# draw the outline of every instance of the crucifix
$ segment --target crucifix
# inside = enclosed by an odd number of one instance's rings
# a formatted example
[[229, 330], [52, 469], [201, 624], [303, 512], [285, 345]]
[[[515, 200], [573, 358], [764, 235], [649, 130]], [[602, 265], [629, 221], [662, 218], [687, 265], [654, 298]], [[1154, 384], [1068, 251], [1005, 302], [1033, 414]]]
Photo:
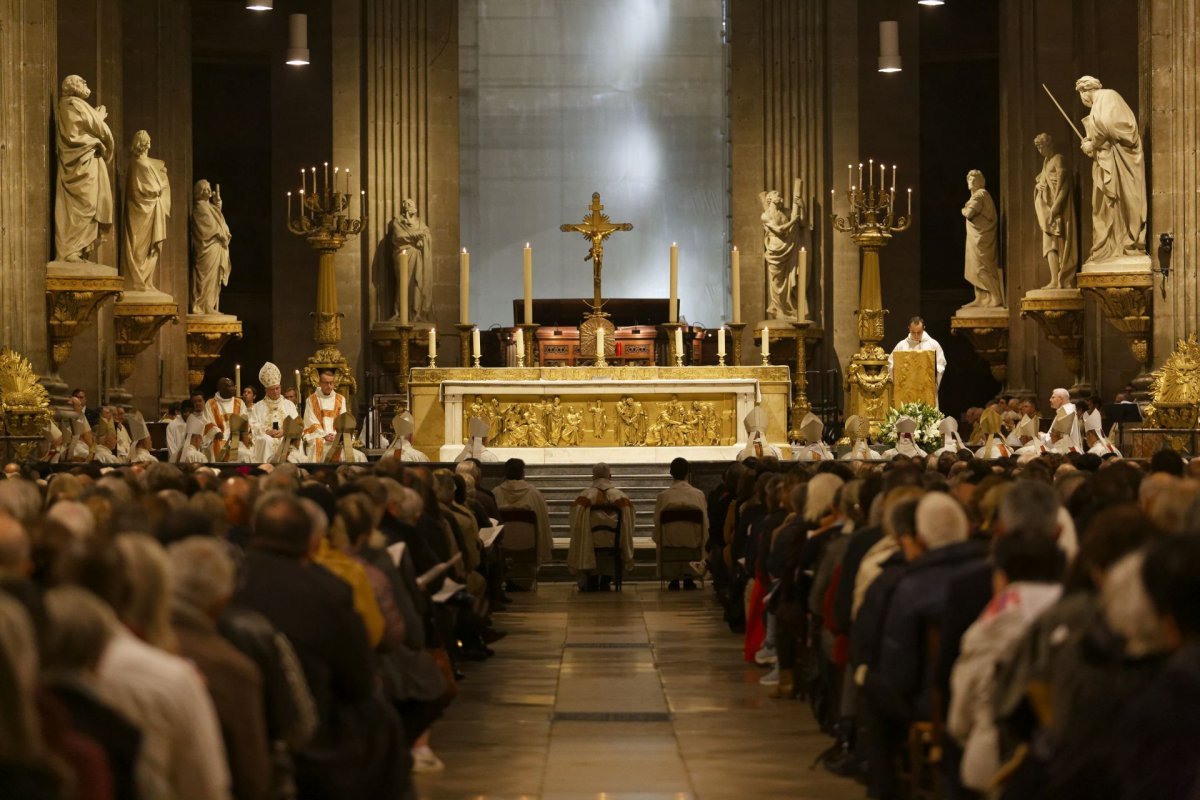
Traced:
[[584, 259], [593, 261], [594, 283], [594, 292], [593, 313], [600, 314], [602, 305], [601, 290], [601, 279], [604, 250], [604, 241], [613, 233], [619, 231], [630, 231], [634, 226], [630, 223], [613, 223], [607, 214], [603, 213], [604, 206], [600, 202], [600, 193], [594, 192], [589, 210], [590, 214], [584, 217], [582, 223], [560, 225], [561, 232], [578, 232], [591, 241], [590, 251]]

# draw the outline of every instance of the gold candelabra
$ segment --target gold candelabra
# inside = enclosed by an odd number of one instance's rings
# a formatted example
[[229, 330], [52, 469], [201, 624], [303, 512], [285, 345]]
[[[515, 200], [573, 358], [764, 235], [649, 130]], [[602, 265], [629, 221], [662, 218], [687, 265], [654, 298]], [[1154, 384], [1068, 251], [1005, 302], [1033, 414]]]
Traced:
[[365, 207], [365, 190], [360, 190], [360, 204], [358, 218], [351, 216], [350, 169], [343, 171], [335, 166], [331, 177], [329, 162], [324, 162], [323, 174], [315, 167], [300, 170], [301, 182], [298, 192], [298, 213], [293, 215], [293, 192], [287, 192], [287, 225], [289, 232], [304, 239], [309, 246], [319, 254], [316, 311], [311, 315], [314, 321], [313, 338], [318, 350], [308, 359], [304, 372], [310, 386], [316, 386], [319, 370], [333, 369], [336, 373], [338, 387], [354, 392], [357, 385], [349, 364], [338, 348], [342, 335], [341, 324], [343, 313], [339, 310], [334, 257], [346, 242], [358, 236], [363, 230], [368, 216]]
[[890, 190], [885, 186], [886, 168], [880, 163], [878, 187], [875, 182], [875, 164], [872, 158], [868, 163], [866, 184], [863, 179], [863, 163], [858, 163], [858, 180], [855, 184], [853, 166], [848, 164], [849, 180], [846, 195], [851, 210], [844, 218], [832, 210], [836, 203], [836, 190], [831, 189], [831, 222], [836, 231], [848, 234], [862, 252], [862, 266], [857, 324], [860, 347], [850, 360], [845, 379], [849, 401], [844, 416], [857, 415], [870, 420], [872, 435], [877, 432], [891, 405], [891, 381], [886, 353], [880, 345], [884, 335], [884, 319], [889, 311], [883, 306], [880, 277], [880, 250], [888, 244], [894, 235], [908, 229], [912, 222], [912, 189], [907, 189], [907, 214], [896, 214], [896, 165], [892, 166]]

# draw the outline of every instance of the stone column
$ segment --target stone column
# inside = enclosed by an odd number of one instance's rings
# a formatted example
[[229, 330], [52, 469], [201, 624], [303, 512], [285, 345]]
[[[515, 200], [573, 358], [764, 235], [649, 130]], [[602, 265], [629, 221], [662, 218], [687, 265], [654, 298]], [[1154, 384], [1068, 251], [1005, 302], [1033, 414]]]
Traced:
[[1200, 170], [1200, 106], [1196, 102], [1194, 88], [1200, 80], [1200, 70], [1195, 56], [1200, 34], [1200, 6], [1184, 0], [1143, 1], [1139, 45], [1142, 75], [1149, 77], [1148, 95], [1139, 106], [1140, 116], [1150, 123], [1144, 141], [1149, 160], [1150, 202], [1147, 238], [1151, 248], [1153, 267], [1160, 265], [1159, 234], [1170, 231], [1174, 236], [1170, 278], [1155, 277], [1152, 352], [1153, 364], [1158, 367], [1174, 349], [1177, 340], [1197, 333], [1200, 326], [1200, 278], [1196, 259], [1200, 253], [1200, 198], [1197, 194], [1196, 176]]
[[0, 175], [5, 176], [0, 185], [0, 341], [26, 356], [39, 374], [46, 375], [50, 367], [47, 349], [45, 266], [51, 259], [54, 156], [53, 144], [54, 108], [57, 97], [57, 4], [36, 0], [3, 0], [0, 4], [0, 52], [5, 63], [0, 72]]
[[[171, 186], [171, 214], [165, 246], [159, 262], [156, 281], [159, 289], [172, 296], [184, 315], [189, 307], [189, 222], [192, 182], [192, 115], [191, 0], [125, 0], [122, 35], [124, 44], [123, 123], [117, 137], [122, 175], [128, 163], [128, 145], [137, 129], [147, 129], [152, 139], [151, 155], [165, 161]], [[155, 344], [137, 356], [135, 374], [124, 385], [149, 420], [160, 399], [179, 401], [188, 395], [185, 326], [182, 319], [159, 330]], [[237, 186], [227, 186], [225, 191], [237, 191]]]
[[[355, 217], [359, 212], [360, 189], [365, 188], [360, 134], [362, 54], [361, 4], [357, 3], [334, 3], [331, 25], [331, 59], [333, 94], [332, 101], [332, 164], [344, 169], [351, 168], [352, 211]], [[360, 397], [371, 390], [364, 371], [369, 360], [366, 353], [365, 320], [366, 277], [362, 268], [364, 247], [358, 242], [352, 242], [338, 251], [334, 257], [338, 306], [344, 315], [342, 322], [343, 338], [339, 348], [354, 370]]]
[[[366, 0], [363, 9], [364, 40], [361, 147], [370, 219], [361, 244], [365, 290], [363, 322], [373, 324], [391, 317], [395, 290], [387, 226], [407, 197], [416, 201], [419, 217], [431, 228], [435, 303], [440, 341], [454, 341], [447, 336], [458, 319], [458, 287], [459, 213], [458, 4], [429, 0]], [[446, 364], [455, 363], [446, 353]], [[381, 363], [376, 353], [372, 363]]]
[[[831, 211], [837, 209], [844, 214], [847, 209], [840, 169], [858, 158], [859, 102], [859, 78], [858, 11], [856, 3], [830, 2], [829, 7], [829, 121], [832, 188], [837, 188], [839, 195], [838, 203], [831, 208], [824, 192], [820, 198], [826, 219], [822, 221], [823, 229], [829, 230], [827, 221]], [[827, 348], [827, 368], [845, 364], [857, 350], [859, 343], [855, 313], [858, 307], [860, 284], [860, 249], [848, 236], [834, 236], [831, 240], [831, 269], [827, 293], [829, 313], [831, 351]]]
[[825, 275], [828, 264], [828, 197], [824, 192], [829, 145], [826, 136], [826, 47], [829, 10], [825, 2], [796, 3], [791, 0], [734, 0], [729, 5], [729, 24], [731, 33], [730, 134], [732, 145], [732, 242], [741, 250], [741, 313], [743, 321], [752, 325], [764, 317], [766, 296], [760, 192], [777, 189], [790, 202], [794, 180], [804, 181], [804, 224], [798, 233], [797, 246], [807, 248], [809, 268], [809, 317], [822, 328], [827, 309]]

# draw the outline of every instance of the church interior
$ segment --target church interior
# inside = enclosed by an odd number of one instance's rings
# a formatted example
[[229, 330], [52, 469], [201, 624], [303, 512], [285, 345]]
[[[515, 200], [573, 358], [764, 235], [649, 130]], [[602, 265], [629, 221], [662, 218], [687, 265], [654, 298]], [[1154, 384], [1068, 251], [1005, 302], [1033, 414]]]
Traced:
[[865, 797], [887, 798], [1200, 797], [1200, 730], [1171, 709], [1200, 696], [1200, 265], [1199, 7], [1183, 0], [12, 0], [0, 4], [0, 683], [21, 700], [0, 711], [0, 796], [40, 798]]

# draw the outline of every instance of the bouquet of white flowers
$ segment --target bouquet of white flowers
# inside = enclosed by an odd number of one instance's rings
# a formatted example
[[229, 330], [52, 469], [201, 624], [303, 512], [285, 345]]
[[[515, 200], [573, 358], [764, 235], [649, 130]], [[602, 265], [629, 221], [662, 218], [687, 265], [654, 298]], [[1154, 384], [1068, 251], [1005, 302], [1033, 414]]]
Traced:
[[936, 449], [942, 445], [943, 437], [937, 426], [945, 416], [937, 408], [925, 402], [911, 402], [889, 410], [887, 417], [880, 427], [879, 441], [894, 445], [897, 439], [895, 427], [897, 420], [901, 417], [908, 417], [914, 420], [917, 426], [914, 438], [916, 444], [926, 450]]

